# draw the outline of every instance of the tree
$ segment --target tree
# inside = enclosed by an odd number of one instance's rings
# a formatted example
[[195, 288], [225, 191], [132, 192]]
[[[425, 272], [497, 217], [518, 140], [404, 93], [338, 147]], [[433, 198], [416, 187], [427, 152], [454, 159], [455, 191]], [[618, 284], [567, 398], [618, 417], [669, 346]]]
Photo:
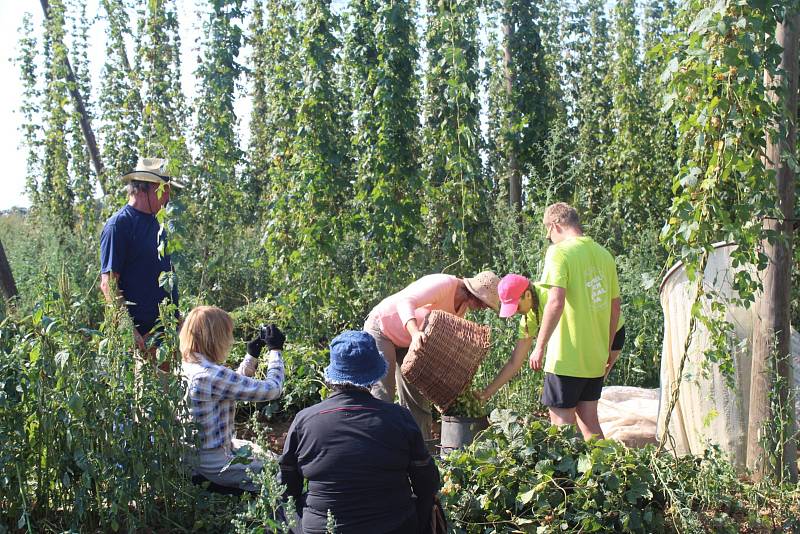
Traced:
[[11, 299], [18, 295], [17, 289], [12, 270], [11, 269], [6, 256], [5, 249], [0, 241], [0, 288], [5, 299]]
[[341, 307], [341, 303], [325, 301], [327, 295], [342, 295], [347, 286], [341, 283], [349, 274], [339, 267], [338, 260], [342, 252], [344, 214], [349, 195], [350, 169], [347, 142], [343, 100], [336, 77], [340, 46], [335, 36], [338, 29], [338, 19], [331, 13], [329, 0], [302, 0], [299, 4], [302, 15], [298, 33], [299, 39], [296, 60], [289, 65], [304, 65], [298, 91], [294, 130], [285, 133], [287, 161], [279, 163], [270, 175], [271, 210], [266, 239], [274, 279], [282, 289], [281, 298], [303, 318], [309, 331], [320, 329], [322, 321], [333, 320], [340, 325], [341, 317], [328, 318], [326, 309]]
[[[795, 7], [789, 9], [777, 26], [775, 41], [782, 49], [780, 68], [777, 72], [765, 72], [765, 84], [770, 90], [770, 96], [777, 104], [775, 131], [765, 133], [765, 157], [767, 170], [775, 175], [776, 216], [765, 218], [763, 224], [766, 238], [763, 245], [768, 261], [762, 276], [763, 293], [756, 302], [757, 310], [754, 328], [748, 430], [747, 463], [757, 479], [771, 474], [782, 481], [787, 473], [792, 482], [797, 482], [797, 447], [795, 433], [793, 361], [791, 347], [790, 301], [795, 207], [797, 131], [796, 120], [798, 109], [798, 47], [800, 15]], [[777, 419], [779, 428], [774, 440], [776, 461], [771, 467], [766, 460], [773, 452], [772, 447], [767, 451], [762, 437], [764, 425], [771, 420]]]
[[74, 227], [74, 192], [68, 171], [69, 163], [69, 152], [67, 142], [69, 111], [66, 107], [70, 98], [67, 77], [67, 53], [64, 43], [65, 30], [64, 25], [65, 8], [61, 0], [54, 0], [49, 6], [45, 23], [45, 82], [46, 86], [44, 103], [45, 115], [45, 130], [43, 172], [40, 190], [40, 198], [48, 215], [56, 226], [68, 231]]
[[39, 192], [39, 182], [38, 178], [42, 173], [43, 162], [41, 152], [43, 141], [43, 130], [40, 119], [43, 97], [39, 84], [41, 77], [37, 67], [37, 42], [30, 13], [26, 13], [18, 33], [22, 36], [19, 42], [19, 54], [16, 59], [23, 87], [22, 101], [20, 110], [23, 118], [20, 128], [23, 133], [24, 142], [27, 149], [27, 165], [26, 192], [34, 208], [41, 207], [42, 201]]
[[[611, 114], [613, 137], [607, 153], [608, 161], [612, 179], [611, 186], [613, 212], [612, 221], [625, 221], [625, 225], [630, 231], [639, 232], [643, 222], [650, 220], [646, 205], [637, 199], [647, 198], [650, 177], [645, 175], [642, 163], [645, 152], [639, 132], [643, 126], [642, 120], [641, 69], [639, 38], [635, 14], [636, 0], [621, 0], [615, 5], [613, 23], [613, 46], [615, 53], [610, 72], [611, 76], [607, 79], [613, 99]], [[613, 228], [618, 242], [622, 229], [619, 224]]]
[[[69, 173], [73, 180], [77, 213], [89, 228], [96, 221], [97, 215], [94, 198], [97, 184], [92, 175], [90, 150], [82, 134], [82, 120], [91, 125], [93, 118], [93, 108], [89, 100], [83, 100], [82, 95], [92, 95], [89, 71], [88, 46], [88, 21], [85, 3], [72, 0], [71, 31], [72, 39], [69, 60], [73, 70], [72, 92], [82, 96], [83, 107], [74, 106], [70, 118], [70, 127], [69, 144], [70, 160]], [[105, 185], [105, 176], [101, 176], [103, 183]]]
[[[233, 107], [244, 68], [238, 60], [243, 38], [241, 23], [244, 17], [243, 0], [213, 0], [208, 3], [208, 11], [205, 18], [200, 60], [195, 74], [200, 83], [200, 90], [194, 106], [197, 112], [194, 139], [198, 154], [191, 180], [192, 186], [188, 192], [191, 197], [187, 207], [187, 218], [194, 221], [190, 248], [195, 259], [195, 264], [203, 267], [197, 290], [202, 293], [207, 289], [206, 283], [210, 278], [216, 282], [210, 287], [216, 298], [236, 287], [240, 290], [245, 289], [234, 279], [247, 259], [235, 256], [244, 249], [231, 245], [242, 236], [236, 230], [252, 212], [243, 203], [242, 181], [239, 172], [244, 153], [240, 148], [237, 130], [239, 122]], [[229, 262], [234, 262], [238, 267], [231, 267]]]
[[101, 123], [99, 130], [102, 139], [103, 159], [107, 166], [109, 176], [113, 180], [134, 168], [137, 160], [137, 149], [140, 139], [143, 106], [138, 83], [139, 79], [131, 67], [125, 43], [124, 36], [132, 31], [126, 5], [123, 0], [103, 0], [102, 5], [107, 23], [105, 61], [102, 71], [99, 104]]
[[613, 102], [613, 96], [608, 83], [611, 65], [609, 30], [603, 0], [589, 0], [568, 13], [566, 27], [571, 39], [566, 43], [565, 62], [565, 93], [570, 119], [569, 136], [574, 139], [573, 152], [572, 183], [574, 187], [572, 198], [586, 219], [593, 219], [610, 200], [610, 190], [613, 186], [606, 150], [611, 142], [612, 132], [610, 119]]
[[548, 135], [550, 114], [549, 101], [550, 75], [548, 71], [546, 53], [541, 41], [539, 26], [540, 17], [536, 2], [529, 0], [504, 0], [502, 17], [503, 43], [503, 66], [505, 91], [504, 110], [504, 124], [501, 130], [498, 145], [502, 150], [508, 165], [509, 193], [509, 204], [518, 211], [522, 209], [522, 176], [530, 171], [539, 178], [544, 175], [543, 145]]
[[180, 34], [175, 0], [154, 0], [147, 3], [146, 11], [139, 13], [138, 41], [136, 51], [137, 66], [135, 70], [142, 73], [142, 97], [143, 101], [142, 128], [138, 150], [142, 157], [162, 157], [170, 160], [170, 172], [177, 176], [187, 172], [191, 159], [186, 142], [188, 112], [181, 86]]
[[[786, 185], [782, 176], [776, 183], [774, 172], [765, 164], [793, 166], [793, 157], [787, 153], [787, 161], [773, 149], [764, 154], [764, 138], [795, 146], [787, 125], [795, 115], [791, 102], [773, 99], [764, 80], [773, 80], [796, 67], [797, 57], [781, 66], [783, 47], [775, 41], [777, 12], [771, 6], [720, 3], [710, 6], [695, 0], [682, 6], [678, 28], [684, 28], [667, 41], [668, 64], [661, 80], [668, 81], [665, 110], [671, 112], [677, 130], [679, 165], [673, 183], [674, 199], [661, 237], [674, 256], [683, 262], [690, 280], [697, 289], [698, 299], [692, 306], [691, 323], [700, 322], [711, 332], [712, 347], [705, 354], [705, 364], [717, 366], [725, 377], [736, 373], [729, 345], [732, 326], [725, 321], [729, 301], [723, 302], [707, 291], [702, 282], [705, 265], [713, 243], [721, 239], [738, 244], [731, 254], [733, 266], [753, 266], [761, 272], [781, 256], [766, 256], [763, 241], [781, 239], [761, 222], [771, 217], [785, 224], [783, 197], [776, 191], [776, 184]], [[784, 419], [777, 413], [763, 425], [755, 424], [765, 405], [781, 406], [786, 401], [779, 387], [774, 396], [758, 382], [751, 384], [749, 440], [747, 458], [751, 467], [755, 458], [780, 470], [792, 468], [785, 461], [793, 451], [792, 418]], [[733, 272], [731, 283], [741, 305], [752, 304], [761, 284], [753, 270], [744, 268]], [[762, 352], [753, 354], [757, 366], [764, 363], [765, 338], [769, 338], [770, 348], [782, 320], [777, 313], [768, 317], [769, 328], [755, 336]], [[784, 386], [791, 374], [782, 374], [776, 357], [772, 371], [777, 371]], [[774, 375], [765, 376], [756, 369], [750, 380], [772, 380]], [[710, 313], [703, 312], [700, 298], [710, 299]], [[753, 452], [764, 443], [766, 459]], [[796, 85], [787, 85], [795, 99]]]
[[424, 241], [441, 268], [457, 258], [462, 262], [460, 268], [467, 269], [482, 265], [488, 258], [488, 250], [482, 243], [489, 243], [488, 206], [490, 185], [481, 171], [478, 84], [479, 80], [477, 31], [478, 27], [477, 3], [473, 0], [443, 0], [428, 4], [426, 42], [428, 56], [425, 77], [425, 97], [423, 105], [423, 171], [426, 184], [423, 218], [427, 233]]
[[251, 115], [248, 166], [249, 183], [248, 190], [252, 191], [256, 199], [274, 203], [275, 196], [271, 190], [273, 185], [278, 186], [286, 165], [291, 157], [291, 146], [296, 130], [295, 125], [301, 76], [298, 61], [299, 28], [295, 14], [299, 8], [295, 0], [270, 0], [263, 2], [256, 0], [253, 7], [250, 39], [253, 49], [252, 60], [253, 64], [250, 75], [253, 92], [253, 110]]
[[361, 237], [361, 253], [358, 259], [362, 266], [372, 264], [362, 276], [384, 286], [395, 287], [404, 277], [405, 269], [390, 269], [390, 277], [386, 278], [388, 265], [400, 265], [409, 258], [418, 242], [417, 232], [421, 224], [419, 193], [422, 187], [419, 170], [419, 123], [417, 109], [418, 86], [415, 73], [418, 54], [411, 3], [406, 0], [385, 2], [372, 0], [356, 0], [351, 3], [350, 27], [347, 35], [345, 55], [346, 76], [351, 90], [349, 103], [354, 130], [352, 140], [355, 175], [352, 205], [356, 234]]

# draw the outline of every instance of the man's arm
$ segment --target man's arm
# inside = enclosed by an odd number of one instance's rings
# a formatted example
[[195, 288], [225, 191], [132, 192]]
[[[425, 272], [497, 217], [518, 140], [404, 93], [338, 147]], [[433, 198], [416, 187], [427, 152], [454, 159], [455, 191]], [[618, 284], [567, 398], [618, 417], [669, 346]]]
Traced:
[[511, 356], [494, 380], [480, 393], [480, 398], [485, 401], [494, 395], [499, 389], [513, 378], [519, 371], [523, 365], [533, 345], [533, 337], [518, 340]]
[[610, 350], [617, 331], [617, 326], [619, 322], [619, 318], [621, 313], [621, 299], [617, 297], [611, 300], [611, 312], [609, 334], [609, 354], [604, 377], [607, 377], [611, 370], [618, 356], [619, 352]]
[[548, 301], [544, 309], [542, 322], [537, 339], [536, 346], [529, 359], [530, 367], [534, 370], [538, 370], [542, 369], [545, 349], [562, 315], [565, 303], [566, 289], [558, 286], [551, 286], [548, 292]]
[[122, 296], [118, 288], [118, 284], [119, 274], [114, 272], [107, 272], [105, 273], [101, 273], [101, 277], [100, 288], [107, 302], [111, 303], [117, 301], [122, 298]]

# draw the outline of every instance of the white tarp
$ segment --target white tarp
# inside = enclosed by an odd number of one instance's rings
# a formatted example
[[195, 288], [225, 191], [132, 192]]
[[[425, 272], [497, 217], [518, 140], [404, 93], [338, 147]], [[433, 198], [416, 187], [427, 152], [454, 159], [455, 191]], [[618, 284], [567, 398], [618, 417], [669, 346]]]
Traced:
[[601, 397], [598, 403], [598, 416], [601, 427], [606, 438], [620, 441], [630, 447], [641, 447], [650, 443], [656, 443], [656, 430], [659, 402], [659, 389], [649, 389], [626, 386], [608, 386], [603, 388]]
[[[735, 294], [732, 285], [734, 270], [731, 266], [730, 255], [733, 245], [718, 244], [709, 258], [704, 277], [705, 291], [718, 294], [727, 305], [726, 319], [733, 324], [735, 338], [728, 341], [735, 367], [734, 388], [727, 387], [725, 378], [716, 366], [712, 365], [704, 377], [702, 366], [703, 353], [711, 344], [708, 331], [699, 323], [690, 345], [678, 398], [669, 426], [670, 442], [678, 454], [702, 454], [710, 442], [716, 444], [729, 455], [734, 464], [741, 469], [745, 465], [746, 453], [751, 357], [750, 342], [753, 330], [755, 307], [743, 308], [728, 300]], [[661, 288], [661, 301], [665, 318], [660, 380], [661, 392], [658, 419], [658, 436], [662, 435], [666, 417], [688, 333], [691, 306], [694, 301], [695, 284], [689, 283], [684, 267], [678, 263], [666, 276]], [[800, 348], [800, 335], [792, 331], [792, 351], [796, 369]], [[703, 298], [703, 310], [710, 314], [710, 303]], [[799, 377], [800, 373], [795, 372], [795, 386]]]

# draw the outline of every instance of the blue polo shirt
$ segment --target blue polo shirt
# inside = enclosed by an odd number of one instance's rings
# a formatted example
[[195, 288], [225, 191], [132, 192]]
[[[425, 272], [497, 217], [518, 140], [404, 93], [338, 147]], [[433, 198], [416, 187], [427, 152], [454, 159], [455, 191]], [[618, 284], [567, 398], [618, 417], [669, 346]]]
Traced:
[[[165, 238], [158, 239], [160, 226], [154, 215], [139, 211], [127, 204], [107, 220], [102, 232], [100, 241], [101, 273], [113, 272], [119, 274], [118, 287], [128, 303], [127, 308], [139, 333], [144, 334], [152, 330], [159, 316], [158, 306], [160, 302], [170, 296], [159, 284], [159, 277], [162, 272], [168, 272], [172, 269], [169, 254], [159, 258], [158, 248]], [[173, 284], [171, 299], [177, 305], [178, 301], [177, 284]]]

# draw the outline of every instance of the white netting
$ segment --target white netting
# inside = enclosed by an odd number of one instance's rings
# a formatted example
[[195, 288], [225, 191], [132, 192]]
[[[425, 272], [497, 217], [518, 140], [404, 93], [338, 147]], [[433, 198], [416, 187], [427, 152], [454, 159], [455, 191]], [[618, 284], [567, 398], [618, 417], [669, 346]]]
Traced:
[[[734, 334], [729, 344], [735, 367], [734, 387], [729, 389], [721, 372], [714, 365], [705, 377], [702, 371], [703, 352], [711, 345], [708, 331], [699, 323], [690, 345], [679, 396], [668, 429], [677, 454], [702, 454], [709, 442], [719, 445], [739, 468], [744, 466], [746, 452], [751, 356], [750, 352], [755, 310], [753, 305], [746, 309], [726, 300], [735, 295], [732, 283], [735, 270], [731, 265], [730, 254], [734, 245], [718, 244], [709, 258], [703, 281], [707, 292], [714, 292], [727, 302], [727, 320], [734, 325]], [[694, 284], [689, 283], [684, 267], [678, 263], [666, 276], [661, 289], [661, 301], [665, 318], [661, 368], [661, 398], [658, 419], [658, 436], [661, 436], [688, 332], [691, 306], [694, 301]], [[792, 352], [796, 370], [800, 351], [800, 335], [792, 331]], [[703, 302], [704, 311], [710, 313], [710, 303]], [[795, 390], [798, 385], [799, 373], [795, 371]]]

